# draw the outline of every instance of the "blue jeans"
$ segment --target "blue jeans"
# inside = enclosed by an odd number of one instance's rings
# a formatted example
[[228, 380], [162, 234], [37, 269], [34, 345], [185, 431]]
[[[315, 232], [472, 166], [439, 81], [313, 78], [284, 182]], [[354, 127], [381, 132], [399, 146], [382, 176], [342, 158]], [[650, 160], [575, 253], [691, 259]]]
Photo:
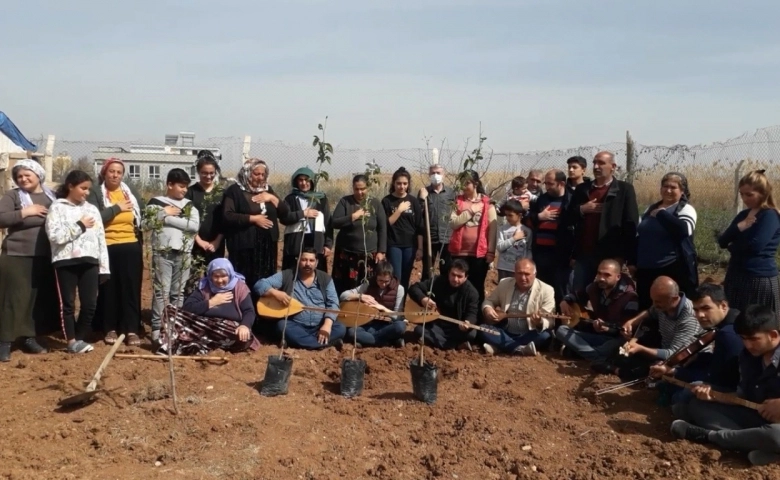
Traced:
[[[330, 337], [328, 344], [320, 344], [318, 340], [318, 334], [321, 324], [312, 326], [307, 326], [294, 321], [288, 320], [284, 336], [288, 345], [292, 347], [313, 350], [325, 348], [332, 345], [338, 340], [342, 340], [346, 333], [346, 327], [338, 321], [332, 324]], [[278, 321], [276, 324], [276, 329], [280, 337], [284, 326], [284, 321]]]
[[598, 259], [594, 256], [583, 255], [575, 261], [573, 276], [573, 289], [572, 293], [583, 292], [587, 286], [594, 281], [598, 266]]
[[621, 337], [614, 337], [610, 335], [580, 331], [573, 329], [566, 325], [560, 325], [556, 331], [555, 336], [560, 341], [569, 349], [588, 361], [594, 362], [605, 361], [624, 344], [626, 340]]
[[408, 289], [410, 278], [413, 268], [416, 251], [416, 247], [405, 247], [389, 246], [387, 249], [387, 259], [393, 267], [394, 273], [405, 290]]
[[160, 331], [162, 327], [162, 317], [164, 306], [168, 303], [180, 308], [184, 301], [183, 291], [189, 274], [191, 261], [189, 251], [186, 255], [179, 251], [155, 251], [152, 256], [153, 268], [153, 292], [151, 326], [153, 331]]
[[551, 334], [548, 330], [543, 331], [531, 330], [522, 334], [509, 334], [505, 329], [485, 325], [484, 327], [497, 331], [500, 335], [493, 335], [485, 332], [479, 331], [478, 335], [481, 342], [497, 347], [500, 352], [510, 353], [520, 346], [527, 345], [533, 341], [537, 349], [541, 349], [544, 344], [551, 339]]
[[388, 322], [380, 320], [375, 320], [362, 326], [355, 328], [347, 328], [346, 340], [351, 341], [356, 336], [357, 342], [364, 346], [386, 346], [399, 339], [403, 336], [406, 330], [406, 322], [402, 321], [398, 321]]

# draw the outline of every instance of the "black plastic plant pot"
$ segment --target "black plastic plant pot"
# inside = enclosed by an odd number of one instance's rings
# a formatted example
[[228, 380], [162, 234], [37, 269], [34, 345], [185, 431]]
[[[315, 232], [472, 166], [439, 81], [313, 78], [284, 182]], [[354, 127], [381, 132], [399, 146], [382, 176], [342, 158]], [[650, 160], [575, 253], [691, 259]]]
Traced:
[[280, 357], [278, 354], [269, 356], [264, 378], [261, 385], [260, 392], [262, 396], [269, 396], [286, 395], [288, 391], [289, 381], [291, 374], [293, 362], [292, 358], [286, 355]]
[[340, 389], [341, 395], [347, 398], [351, 398], [361, 395], [364, 385], [364, 380], [366, 365], [366, 361], [358, 359], [354, 360], [350, 359], [343, 359], [341, 367], [341, 378]]
[[438, 372], [437, 367], [430, 363], [426, 362], [420, 367], [418, 358], [410, 361], [410, 366], [413, 394], [419, 400], [429, 404], [435, 403], [437, 396]]

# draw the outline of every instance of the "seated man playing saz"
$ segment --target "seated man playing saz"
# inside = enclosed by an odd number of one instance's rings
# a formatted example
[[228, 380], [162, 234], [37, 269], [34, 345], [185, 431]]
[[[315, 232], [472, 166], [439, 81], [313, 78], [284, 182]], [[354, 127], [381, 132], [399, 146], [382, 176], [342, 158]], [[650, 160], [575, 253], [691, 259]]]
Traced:
[[[698, 287], [692, 300], [696, 317], [705, 333], [700, 336], [700, 341], [709, 344], [690, 359], [679, 366], [655, 365], [650, 369], [650, 376], [660, 379], [665, 374], [686, 382], [705, 382], [722, 391], [735, 391], [739, 381], [739, 356], [743, 349], [742, 340], [735, 331], [735, 322], [740, 313], [737, 309], [730, 308], [722, 286], [709, 283], [704, 283]], [[688, 403], [694, 396], [691, 391], [663, 382], [659, 386], [662, 390], [662, 399], [668, 397], [668, 402], [672, 404], [672, 411], [678, 416], [683, 416]]]
[[[636, 316], [638, 309], [638, 298], [633, 280], [629, 276], [621, 274], [621, 266], [616, 260], [607, 259], [599, 264], [594, 282], [587, 286], [585, 290], [577, 295], [566, 295], [560, 305], [561, 313], [569, 317], [579, 308], [582, 318], [573, 328], [569, 326], [569, 320], [563, 320], [555, 335], [568, 351], [592, 362], [605, 362], [626, 340], [621, 336], [620, 331], [626, 321]], [[592, 310], [585, 310], [589, 304]]]
[[[521, 259], [515, 262], [513, 278], [503, 278], [482, 305], [484, 319], [491, 329], [498, 332], [497, 336], [479, 331], [485, 352], [492, 355], [497, 348], [500, 352], [531, 356], [535, 356], [538, 350], [551, 340], [550, 330], [555, 324], [543, 314], [553, 312], [555, 307], [554, 288], [536, 279], [536, 266], [531, 259]], [[512, 313], [523, 315], [513, 318]]]
[[[331, 278], [327, 273], [317, 269], [317, 251], [310, 247], [303, 249], [298, 262], [298, 274], [296, 279], [293, 269], [284, 270], [270, 277], [259, 280], [254, 287], [254, 293], [260, 297], [273, 297], [283, 305], [288, 305], [292, 297], [306, 307], [315, 307], [338, 311], [339, 305], [338, 296]], [[336, 313], [324, 313], [305, 310], [289, 317], [286, 328], [283, 321], [279, 321], [276, 326], [279, 336], [284, 331], [283, 341], [293, 347], [308, 349], [318, 349], [330, 346], [340, 347], [347, 328], [336, 320]]]
[[744, 342], [744, 348], [739, 358], [739, 384], [735, 395], [718, 392], [714, 385], [705, 384], [694, 386], [692, 390], [696, 398], [691, 400], [683, 418], [674, 421], [671, 426], [671, 433], [678, 438], [705, 444], [712, 444], [727, 450], [746, 452], [749, 460], [754, 466], [780, 462], [780, 326], [777, 315], [767, 306], [751, 305], [735, 320], [734, 329]]
[[669, 277], [661, 276], [652, 283], [650, 294], [654, 306], [625, 322], [620, 332], [627, 341], [613, 356], [612, 361], [593, 363], [590, 368], [599, 373], [617, 375], [624, 381], [629, 381], [649, 376], [651, 365], [669, 360], [677, 351], [691, 344], [703, 331], [694, 315], [692, 302], [681, 293], [676, 282]]
[[[432, 279], [424, 280], [411, 286], [409, 290], [409, 297], [419, 305], [430, 310], [437, 311], [442, 315], [464, 321], [468, 323], [476, 324], [479, 305], [479, 297], [476, 288], [467, 280], [468, 274], [468, 264], [459, 258], [451, 263], [447, 278], [439, 276]], [[414, 334], [420, 341], [441, 349], [449, 349], [456, 348], [471, 350], [471, 344], [476, 338], [476, 331], [467, 327], [442, 320], [435, 320], [426, 324], [415, 327]]]
[[[405, 295], [404, 288], [394, 275], [392, 264], [385, 260], [380, 260], [373, 271], [373, 275], [369, 283], [362, 283], [359, 287], [343, 292], [340, 297], [340, 301], [353, 301], [358, 300], [381, 311], [392, 312], [399, 312], [402, 308], [402, 302]], [[347, 328], [346, 339], [356, 338], [356, 347], [367, 346], [386, 346], [392, 344], [398, 347], [404, 347], [403, 336], [406, 330], [407, 323], [404, 319], [393, 316], [390, 322], [382, 320], [374, 320], [362, 326]]]

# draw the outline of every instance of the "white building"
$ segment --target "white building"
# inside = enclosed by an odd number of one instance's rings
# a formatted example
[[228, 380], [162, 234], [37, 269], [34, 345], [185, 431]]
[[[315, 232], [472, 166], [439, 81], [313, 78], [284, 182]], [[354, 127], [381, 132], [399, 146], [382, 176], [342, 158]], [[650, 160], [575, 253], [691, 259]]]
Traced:
[[191, 132], [182, 132], [178, 134], [165, 136], [165, 143], [161, 145], [132, 145], [128, 148], [107, 146], [97, 148], [93, 153], [95, 172], [96, 176], [106, 159], [111, 158], [118, 158], [125, 163], [127, 170], [126, 174], [127, 178], [145, 183], [151, 181], [165, 181], [168, 173], [171, 169], [180, 168], [190, 173], [191, 179], [195, 179], [197, 174], [195, 167], [198, 152], [202, 150], [209, 150], [220, 163], [223, 158], [219, 148], [206, 146], [195, 146], [194, 142], [195, 134]]

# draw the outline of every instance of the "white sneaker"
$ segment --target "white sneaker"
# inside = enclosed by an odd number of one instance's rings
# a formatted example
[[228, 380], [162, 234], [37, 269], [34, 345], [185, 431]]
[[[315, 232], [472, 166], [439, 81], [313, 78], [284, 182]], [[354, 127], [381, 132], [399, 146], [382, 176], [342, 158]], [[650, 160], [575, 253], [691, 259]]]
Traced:
[[529, 343], [529, 344], [517, 347], [514, 352], [516, 354], [526, 356], [537, 356], [537, 352], [534, 342]]
[[495, 353], [493, 348], [490, 344], [484, 343], [483, 343], [482, 347], [487, 355], [491, 356]]

